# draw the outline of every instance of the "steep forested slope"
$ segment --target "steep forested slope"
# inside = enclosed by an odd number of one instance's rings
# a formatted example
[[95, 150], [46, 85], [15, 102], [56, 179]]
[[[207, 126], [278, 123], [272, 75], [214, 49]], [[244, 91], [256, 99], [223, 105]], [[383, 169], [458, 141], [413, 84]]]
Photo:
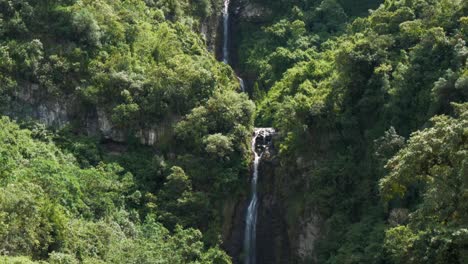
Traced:
[[248, 178], [251, 159], [249, 142], [254, 125], [273, 127], [279, 131], [271, 164], [274, 181], [259, 187], [260, 191], [273, 190], [282, 204], [286, 242], [278, 246], [288, 247], [289, 263], [466, 263], [468, 259], [467, 177], [468, 173], [467, 111], [468, 87], [468, 2], [459, 0], [231, 0], [231, 49], [233, 67], [245, 78], [253, 102], [240, 91], [238, 81], [231, 67], [217, 61], [207, 47], [217, 42], [211, 34], [219, 29], [222, 0], [0, 0], [0, 114], [5, 115], [0, 122], [0, 263], [231, 263], [230, 257], [222, 251], [222, 235], [237, 222], [233, 217], [236, 205], [248, 195]]
[[[37, 259], [46, 259], [52, 263], [230, 263], [228, 256], [217, 248], [206, 250], [201, 240], [202, 236], [199, 230], [176, 228], [173, 234], [154, 220], [156, 215], [148, 214], [145, 219], [140, 219], [136, 210], [125, 205], [139, 203], [141, 194], [137, 189], [133, 176], [117, 164], [99, 164], [98, 166], [81, 169], [73, 157], [64, 153], [53, 144], [50, 137], [44, 129], [23, 130], [7, 118], [1, 118], [0, 123], [0, 239], [1, 243], [0, 250], [2, 255], [27, 256]], [[27, 257], [0, 257], [1, 263], [29, 263]], [[171, 179], [178, 177], [174, 168]]]
[[[7, 148], [1, 155], [2, 187], [0, 241], [2, 255], [27, 256], [52, 262], [77, 261], [91, 263], [185, 263], [189, 262], [230, 263], [229, 258], [219, 250], [224, 201], [241, 193], [248, 165], [248, 142], [253, 124], [254, 105], [247, 97], [236, 92], [239, 88], [237, 80], [228, 66], [218, 62], [207, 49], [199, 31], [206, 18], [220, 9], [220, 1], [72, 1], [25, 1], [0, 1], [0, 96], [2, 113], [17, 119], [19, 124], [33, 132], [21, 131], [9, 120], [2, 120], [2, 148]], [[43, 143], [29, 137], [31, 133], [40, 140], [54, 143]], [[45, 124], [48, 130], [37, 125], [36, 121]]]
[[[367, 17], [357, 18], [348, 23], [346, 5], [337, 1], [305, 1], [309, 4], [292, 3], [284, 18], [274, 5], [264, 16], [266, 26], [258, 33], [241, 38], [240, 63], [248, 76], [253, 76], [252, 93], [258, 103], [257, 124], [276, 127], [282, 135], [279, 158], [282, 165], [278, 170], [285, 207], [289, 210], [288, 219], [290, 232], [301, 234], [307, 226], [296, 228], [306, 219], [322, 219], [314, 222], [321, 234], [314, 248], [307, 253], [319, 263], [438, 263], [463, 263], [466, 258], [466, 226], [468, 219], [459, 213], [466, 187], [466, 146], [466, 127], [451, 128], [450, 122], [463, 124], [463, 117], [457, 121], [443, 117], [435, 118], [435, 128], [416, 134], [406, 143], [412, 132], [431, 126], [430, 118], [435, 115], [455, 115], [453, 102], [466, 102], [468, 98], [467, 73], [467, 24], [468, 6], [466, 1], [436, 1], [424, 0], [392, 1], [388, 0]], [[457, 182], [450, 187], [438, 185], [431, 177]], [[433, 195], [444, 192], [453, 199], [449, 202]], [[437, 209], [447, 207], [451, 209], [440, 217]], [[451, 144], [452, 140], [458, 142], [442, 150], [437, 144]], [[295, 242], [300, 251], [308, 241]], [[287, 3], [278, 2], [283, 11]], [[449, 139], [452, 128], [457, 135]], [[437, 157], [425, 156], [426, 152], [431, 153]], [[447, 125], [446, 133], [439, 129]], [[379, 180], [384, 196], [379, 191]], [[436, 206], [433, 199], [440, 200]], [[393, 197], [396, 192], [401, 198]], [[400, 153], [389, 161], [402, 148]]]

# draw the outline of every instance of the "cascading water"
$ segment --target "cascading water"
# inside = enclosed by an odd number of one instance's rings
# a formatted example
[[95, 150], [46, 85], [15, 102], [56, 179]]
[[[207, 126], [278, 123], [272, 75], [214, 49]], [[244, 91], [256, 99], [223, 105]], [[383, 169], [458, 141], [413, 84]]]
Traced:
[[[271, 128], [256, 128], [252, 141], [252, 150], [254, 154], [254, 160], [252, 177], [251, 182], [251, 196], [246, 215], [245, 224], [246, 224], [244, 236], [244, 245], [245, 264], [256, 264], [256, 232], [257, 220], [258, 200], [257, 187], [259, 171], [258, 171], [260, 162], [270, 142], [271, 137], [275, 132], [275, 130]], [[229, 64], [229, 38], [230, 34], [229, 31], [230, 17], [229, 12], [230, 0], [224, 0], [223, 19], [224, 39], [223, 40], [223, 51], [222, 58], [224, 63]], [[243, 93], [245, 91], [245, 84], [242, 78], [238, 77], [240, 87]]]
[[[229, 64], [229, 28], [230, 20], [229, 22], [230, 17], [229, 12], [230, 0], [224, 0], [223, 19], [223, 63]], [[245, 84], [243, 80], [239, 76], [238, 78], [239, 82], [242, 92], [245, 92]]]
[[239, 81], [242, 92], [245, 92], [245, 84], [243, 79], [239, 77], [237, 77]]
[[[265, 151], [270, 143], [269, 139], [275, 132], [275, 130], [271, 128], [256, 128], [253, 136], [252, 141], [251, 147], [254, 154], [254, 160], [252, 177], [251, 182], [251, 197], [247, 212], [245, 221], [246, 225], [244, 239], [244, 244], [245, 264], [256, 264], [256, 228], [257, 220], [258, 198], [257, 190], [258, 176], [258, 170], [260, 162]], [[260, 138], [261, 142], [258, 142]]]
[[223, 62], [227, 64], [229, 63], [229, 10], [230, 0], [224, 0], [223, 19], [223, 38]]

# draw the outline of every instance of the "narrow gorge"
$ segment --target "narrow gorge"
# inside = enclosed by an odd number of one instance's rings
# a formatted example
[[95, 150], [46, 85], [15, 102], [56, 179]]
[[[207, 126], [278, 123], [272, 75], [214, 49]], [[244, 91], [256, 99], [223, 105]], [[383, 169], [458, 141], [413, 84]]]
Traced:
[[[273, 139], [277, 133], [274, 128], [255, 128], [252, 136], [251, 147], [253, 160], [251, 169], [250, 182], [250, 190], [249, 199], [245, 201], [248, 206], [239, 206], [246, 212], [242, 213], [237, 212], [237, 215], [245, 215], [244, 224], [233, 228], [239, 230], [244, 227], [243, 238], [243, 244], [231, 241], [224, 241], [229, 245], [242, 245], [242, 247], [230, 252], [235, 263], [254, 264], [279, 263], [283, 263], [287, 262], [290, 255], [290, 250], [286, 231], [285, 222], [281, 215], [283, 213], [279, 202], [273, 193], [258, 193], [259, 175], [266, 176], [266, 181], [270, 180], [274, 180], [274, 166], [271, 162], [274, 158], [275, 153]], [[222, 17], [223, 32], [222, 51], [222, 61], [228, 65], [230, 61], [230, 50], [232, 46], [230, 42], [232, 38], [230, 30], [231, 24], [231, 0], [224, 0], [224, 5]], [[240, 87], [242, 92], [246, 92], [244, 80], [238, 76]], [[258, 230], [262, 232], [260, 235], [260, 241], [256, 239]], [[258, 221], [259, 209], [264, 210], [260, 212], [261, 222]], [[227, 240], [240, 239], [238, 235]], [[267, 186], [272, 184], [264, 181], [261, 181]], [[269, 165], [266, 165], [263, 159], [265, 155], [266, 164], [270, 161]], [[260, 171], [261, 166], [266, 173]], [[258, 226], [264, 224], [266, 226]]]

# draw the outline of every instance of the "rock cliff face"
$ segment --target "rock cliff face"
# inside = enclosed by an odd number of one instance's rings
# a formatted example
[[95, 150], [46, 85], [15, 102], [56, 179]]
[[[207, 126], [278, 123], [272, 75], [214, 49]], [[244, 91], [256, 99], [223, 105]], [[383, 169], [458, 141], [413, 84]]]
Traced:
[[70, 110], [73, 106], [73, 100], [69, 100], [72, 98], [64, 98], [58, 99], [42, 92], [38, 84], [23, 82], [14, 92], [9, 101], [9, 104], [7, 108], [6, 114], [14, 118], [29, 119], [34, 119], [39, 121], [47, 126], [62, 127], [69, 124], [70, 120], [69, 116]]
[[299, 220], [298, 227], [295, 232], [290, 232], [294, 235], [294, 239], [293, 250], [294, 256], [299, 262], [304, 263], [316, 263], [315, 250], [315, 244], [319, 238], [321, 229], [322, 220], [319, 215], [315, 214], [310, 214], [309, 216], [305, 216]]
[[[279, 141], [279, 136], [275, 136], [262, 157], [259, 168], [258, 194], [259, 200], [257, 227], [256, 259], [258, 264], [307, 263], [316, 263], [315, 251], [317, 242], [321, 235], [323, 219], [311, 208], [304, 208], [297, 200], [301, 200], [303, 195], [294, 191], [288, 179], [301, 176], [300, 172], [306, 167], [315, 166], [315, 161], [305, 161], [299, 158], [295, 167], [286, 171], [277, 154], [275, 143]], [[243, 196], [227, 205], [224, 216], [226, 220], [224, 227], [223, 240], [225, 241], [224, 248], [233, 257], [234, 263], [243, 263], [244, 254], [243, 249], [245, 218], [248, 201], [247, 197]], [[292, 171], [297, 172], [299, 175], [288, 175]], [[248, 180], [245, 185], [248, 186]]]
[[281, 165], [274, 161], [266, 161], [263, 167], [262, 178], [260, 186], [262, 194], [261, 204], [259, 210], [259, 246], [259, 256], [262, 256], [258, 263], [304, 263], [311, 264], [316, 263], [316, 242], [320, 239], [321, 235], [323, 220], [319, 214], [317, 214], [313, 208], [305, 208], [302, 204], [297, 202], [296, 199], [302, 199], [303, 194], [291, 188], [288, 184], [287, 180], [289, 176], [284, 174], [284, 171], [277, 168]]
[[[99, 136], [107, 140], [123, 143], [127, 141], [130, 132], [127, 131], [114, 125], [108, 112], [104, 108], [85, 106], [80, 103], [79, 99], [72, 96], [56, 96], [48, 94], [35, 83], [23, 83], [17, 89], [9, 101], [5, 114], [15, 119], [26, 120], [35, 120], [47, 126], [59, 129], [72, 124], [81, 132], [90, 136]], [[140, 143], [150, 146], [155, 145], [169, 130], [172, 125], [179, 118], [173, 117], [172, 119], [147, 127], [137, 128], [133, 135], [139, 139]]]
[[291, 255], [291, 250], [290, 239], [288, 235], [288, 231], [286, 215], [286, 209], [283, 198], [281, 194], [281, 188], [279, 175], [277, 175], [276, 170], [280, 165], [276, 155], [276, 150], [273, 143], [265, 153], [260, 164], [259, 177], [259, 206], [257, 232], [257, 263], [270, 263], [275, 264], [286, 263], [290, 263]]
[[244, 22], [253, 23], [261, 23], [267, 21], [268, 21], [272, 14], [272, 10], [267, 6], [265, 6], [255, 3], [251, 3], [253, 2], [242, 0], [238, 0], [238, 5], [236, 10], [240, 20]]
[[[289, 215], [290, 207], [297, 207], [298, 205], [294, 203], [292, 197], [300, 195], [293, 190], [289, 186], [288, 176], [284, 174], [285, 170], [281, 169], [284, 164], [281, 164], [278, 158], [275, 144], [272, 144], [263, 157], [259, 173], [259, 190], [260, 202], [258, 216], [257, 238], [258, 260], [258, 264], [271, 263], [275, 264], [286, 263], [315, 263], [315, 242], [319, 240], [322, 220], [320, 216], [304, 208], [300, 208], [301, 214], [294, 216]], [[273, 143], [279, 141], [278, 135], [273, 139]]]
[[[319, 215], [311, 213], [311, 210], [300, 209], [302, 213], [290, 217], [290, 206], [298, 206], [290, 198], [298, 194], [291, 190], [279, 160], [274, 142], [280, 139], [274, 135], [271, 142], [265, 150], [259, 165], [258, 195], [259, 203], [257, 219], [256, 246], [256, 259], [258, 264], [307, 263], [314, 263], [315, 242], [319, 239], [322, 221]], [[248, 202], [246, 195], [227, 203], [225, 208], [223, 233], [224, 249], [232, 256], [234, 263], [244, 263], [245, 254], [243, 246], [244, 239], [245, 221]], [[250, 185], [246, 179], [246, 186]]]
[[247, 91], [249, 91], [257, 77], [254, 73], [248, 72], [239, 65], [239, 61], [238, 52], [240, 48], [240, 38], [244, 38], [243, 29], [252, 27], [259, 28], [265, 25], [265, 23], [271, 20], [273, 13], [268, 5], [262, 5], [249, 0], [231, 0], [230, 17], [231, 15], [230, 30], [230, 39], [232, 40], [230, 44], [230, 63], [236, 72], [244, 81]]
[[225, 220], [223, 226], [223, 249], [230, 255], [232, 259], [234, 264], [242, 263], [243, 257], [243, 252], [244, 231], [246, 226], [245, 221], [245, 217], [247, 209], [248, 201], [247, 196], [242, 196], [235, 200], [232, 200], [225, 204], [224, 211], [224, 218]]
[[221, 12], [217, 12], [203, 20], [200, 25], [200, 32], [205, 40], [208, 50], [214, 53], [219, 54], [219, 47], [221, 47], [222, 39], [222, 27], [220, 26], [222, 22], [222, 16]]

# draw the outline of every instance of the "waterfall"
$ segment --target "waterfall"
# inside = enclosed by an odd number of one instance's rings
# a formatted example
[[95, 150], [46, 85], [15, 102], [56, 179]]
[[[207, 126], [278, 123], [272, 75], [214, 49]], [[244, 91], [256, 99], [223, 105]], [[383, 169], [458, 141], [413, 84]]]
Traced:
[[224, 35], [223, 42], [223, 62], [227, 64], [229, 63], [229, 10], [230, 0], [224, 0], [223, 20], [223, 26], [224, 32], [223, 30]]
[[[229, 35], [230, 35], [229, 31], [229, 27], [230, 21], [229, 22], [230, 17], [229, 12], [230, 0], [224, 0], [223, 19], [223, 55], [222, 53], [223, 61], [224, 63], [229, 64]], [[244, 91], [245, 93], [245, 84], [242, 78], [238, 77], [240, 87], [243, 93]]]
[[244, 244], [245, 264], [256, 264], [256, 230], [257, 220], [258, 198], [257, 190], [258, 176], [258, 170], [261, 159], [271, 141], [271, 137], [275, 132], [275, 130], [271, 128], [256, 128], [252, 140], [251, 147], [254, 154], [254, 159], [252, 176], [251, 183], [251, 197], [247, 211], [245, 222], [246, 224], [244, 239]]
[[237, 77], [239, 81], [242, 92], [245, 92], [245, 84], [243, 79], [239, 77]]

